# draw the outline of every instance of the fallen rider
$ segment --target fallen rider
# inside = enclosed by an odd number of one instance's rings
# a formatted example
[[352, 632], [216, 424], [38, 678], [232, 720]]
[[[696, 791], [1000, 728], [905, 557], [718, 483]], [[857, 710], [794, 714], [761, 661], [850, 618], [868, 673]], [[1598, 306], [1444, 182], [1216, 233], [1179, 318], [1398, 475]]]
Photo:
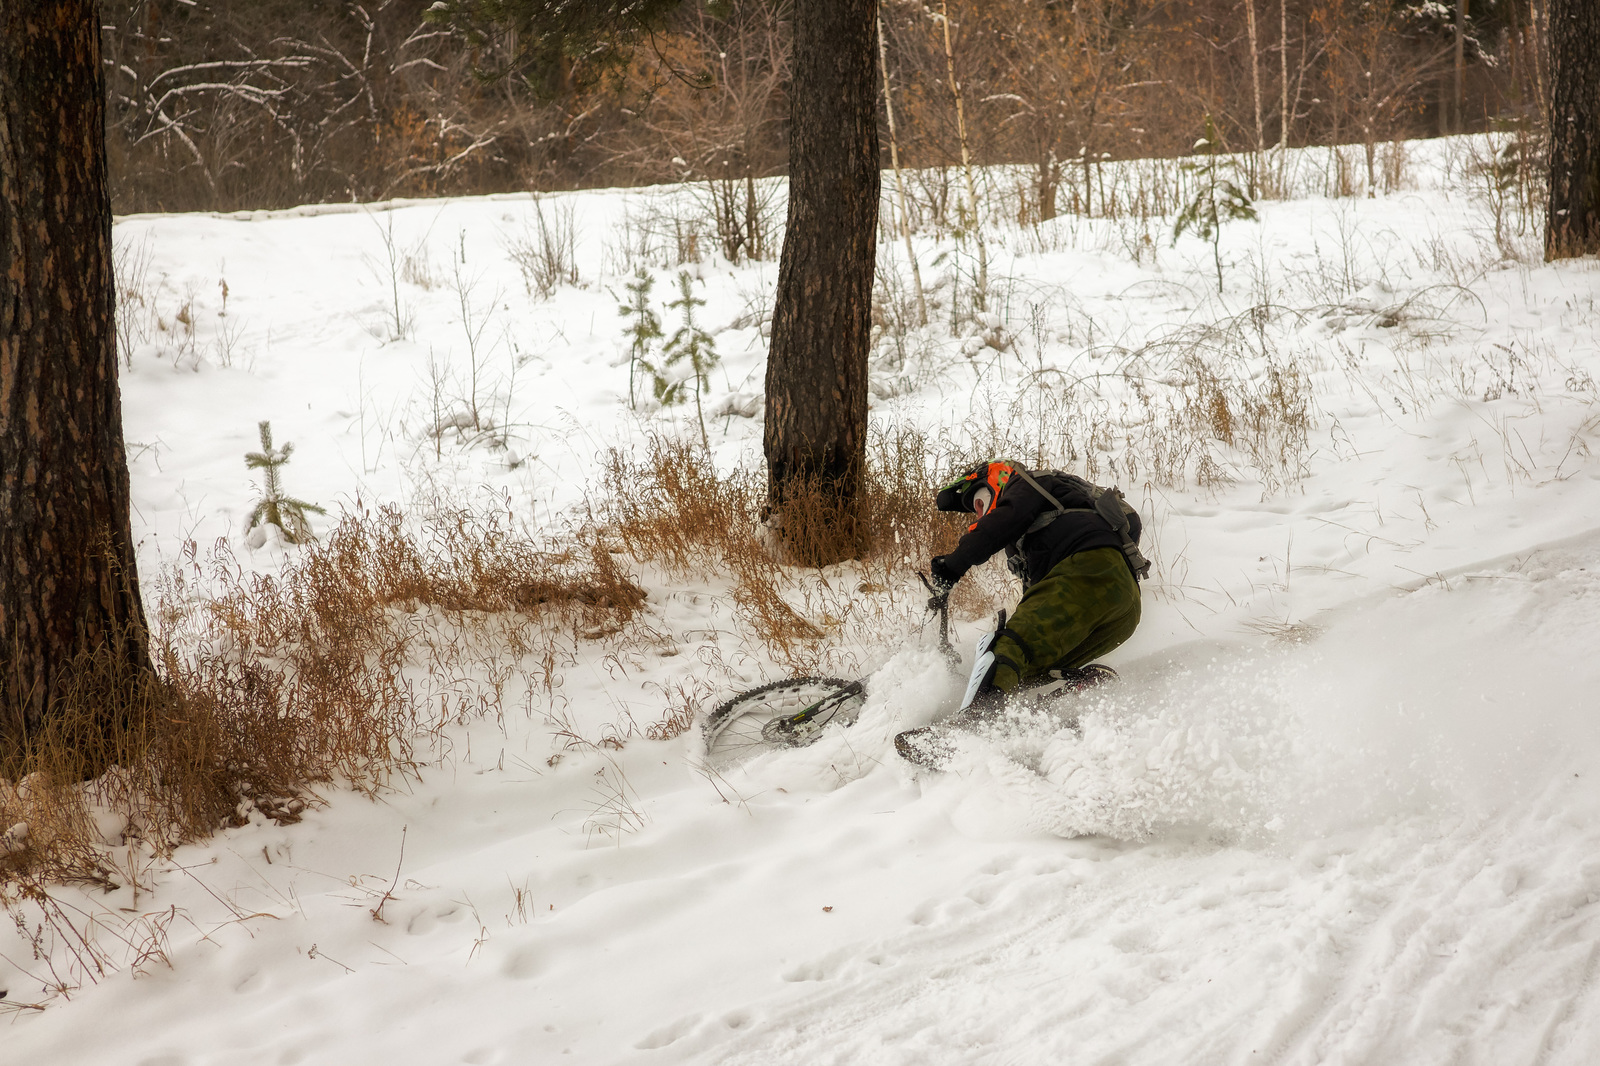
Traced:
[[1008, 568], [1023, 581], [1023, 597], [988, 647], [993, 658], [966, 707], [940, 724], [899, 733], [894, 743], [902, 758], [936, 769], [950, 751], [946, 736], [951, 729], [971, 729], [1002, 717], [1009, 696], [1059, 679], [1080, 690], [1116, 677], [1115, 670], [1092, 661], [1126, 642], [1141, 619], [1139, 581], [1151, 567], [1138, 548], [1142, 521], [1116, 488], [1102, 489], [1078, 477], [1056, 471], [1029, 471], [1008, 461], [990, 461], [973, 466], [939, 490], [935, 503], [940, 511], [973, 513], [976, 519], [951, 553], [931, 559], [930, 572], [935, 591], [930, 607], [937, 609], [966, 571], [1004, 550]]

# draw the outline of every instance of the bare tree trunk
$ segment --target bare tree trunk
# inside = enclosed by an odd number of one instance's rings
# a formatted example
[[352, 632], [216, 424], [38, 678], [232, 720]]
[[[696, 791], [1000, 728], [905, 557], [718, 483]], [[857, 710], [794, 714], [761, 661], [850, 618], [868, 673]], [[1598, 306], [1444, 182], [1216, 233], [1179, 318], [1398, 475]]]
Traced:
[[912, 275], [919, 316], [918, 326], [927, 325], [927, 306], [919, 266], [912, 243], [907, 202], [898, 154], [897, 134], [887, 62], [881, 15], [877, 20], [879, 61], [882, 71], [884, 99], [888, 130], [890, 137], [891, 162], [895, 177], [900, 218], [900, 229]]
[[1376, 189], [1377, 185], [1375, 157], [1375, 134], [1372, 120], [1368, 118], [1363, 121], [1363, 140], [1366, 175], [1366, 197], [1373, 200], [1376, 196]]
[[[800, 559], [818, 565], [851, 556], [862, 548], [856, 512], [865, 457], [867, 414], [867, 360], [880, 181], [876, 109], [877, 76], [874, 34], [878, 0], [813, 1], [794, 5], [788, 222], [781, 256], [766, 381], [764, 451], [769, 473], [769, 500], [784, 540]], [[821, 492], [830, 502], [826, 512], [796, 504]]]
[[99, 11], [95, 0], [6, 0], [0, 11], [0, 656], [3, 690], [0, 735], [15, 739], [35, 730], [60, 698], [75, 659], [108, 652], [136, 671], [150, 669], [130, 531], [129, 485], [122, 433], [115, 344], [111, 228], [104, 135], [104, 98]]
[[[1540, 28], [1537, 0], [1529, 0], [1529, 18], [1534, 70], [1535, 89], [1537, 96], [1537, 105], [1542, 113], [1549, 107], [1550, 103], [1544, 72], [1544, 65], [1541, 60], [1544, 52], [1544, 43]], [[1548, 23], [1548, 8], [1544, 22]]]
[[1251, 167], [1250, 194], [1253, 200], [1259, 195], [1259, 180], [1264, 142], [1259, 54], [1256, 17], [1254, 5], [1256, 0], [1246, 0], [1247, 24], [1254, 106], [1255, 132], [1255, 141]]
[[1280, 0], [1280, 46], [1281, 113], [1279, 146], [1284, 149], [1288, 149], [1292, 117], [1289, 100], [1288, 53], [1288, 39], [1287, 0]]
[[974, 295], [974, 309], [978, 311], [986, 310], [987, 284], [987, 257], [976, 193], [964, 114], [963, 97], [955, 72], [947, 0], [941, 0], [941, 21], [943, 29], [943, 39], [949, 85], [955, 100], [958, 134], [968, 202], [968, 222], [977, 247], [978, 273]]
[[1048, 152], [1047, 157], [1035, 164], [1036, 174], [1036, 197], [1038, 204], [1040, 222], [1053, 220], [1058, 215], [1057, 200], [1061, 174], [1061, 165], [1053, 149]]
[[1464, 45], [1467, 11], [1469, 0], [1457, 0], [1455, 16], [1454, 67], [1453, 100], [1453, 132], [1460, 133], [1464, 128], [1463, 116], [1464, 104], [1463, 74], [1464, 66]]
[[1546, 13], [1550, 50], [1550, 170], [1545, 259], [1550, 260], [1600, 253], [1600, 49], [1600, 5], [1591, 0], [1549, 0]]

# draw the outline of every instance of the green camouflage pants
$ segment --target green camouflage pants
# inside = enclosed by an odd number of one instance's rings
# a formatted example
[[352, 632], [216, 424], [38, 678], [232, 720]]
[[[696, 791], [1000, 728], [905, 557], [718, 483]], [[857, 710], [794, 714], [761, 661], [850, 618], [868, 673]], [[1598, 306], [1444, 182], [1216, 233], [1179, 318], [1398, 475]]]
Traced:
[[[1023, 680], [1050, 670], [1079, 668], [1122, 644], [1132, 635], [1140, 619], [1140, 591], [1120, 550], [1102, 547], [1067, 557], [1027, 590], [993, 648], [1001, 663], [993, 681], [1000, 690], [1012, 690]], [[1006, 661], [1020, 665], [1020, 672], [1007, 665]]]

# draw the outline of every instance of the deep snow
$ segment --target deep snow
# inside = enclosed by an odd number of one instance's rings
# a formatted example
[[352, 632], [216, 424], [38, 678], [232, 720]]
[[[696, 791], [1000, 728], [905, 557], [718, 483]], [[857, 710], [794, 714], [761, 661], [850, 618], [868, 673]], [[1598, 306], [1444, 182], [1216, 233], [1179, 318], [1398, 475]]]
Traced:
[[[1010, 392], [1030, 370], [1112, 371], [1128, 351], [1269, 302], [1288, 308], [1264, 333], [1270, 353], [1300, 361], [1315, 398], [1305, 476], [1278, 490], [1236, 451], [1229, 484], [1162, 489], [1116, 465], [1141, 446], [1135, 424], [1099, 453], [1147, 517], [1157, 567], [1139, 634], [1111, 658], [1125, 682], [1083, 699], [1082, 735], [1044, 732], [966, 745], [952, 773], [918, 776], [892, 756], [891, 735], [952, 705], [959, 686], [907, 612], [904, 632], [850, 633], [849, 658], [874, 670], [859, 724], [710, 781], [693, 771], [695, 736], [562, 751], [547, 711], [591, 738], [620, 717], [659, 718], [665, 692], [715, 647], [720, 689], [780, 672], [738, 642], [725, 589], [669, 580], [643, 566], [654, 624], [675, 646], [616, 677], [593, 645], [566, 671], [558, 705], [460, 728], [420, 773], [374, 800], [332, 790], [294, 827], [259, 820], [148, 866], [144, 884], [105, 895], [62, 889], [115, 939], [162, 930], [165, 955], [54, 997], [43, 987], [69, 957], [34, 958], [21, 935], [0, 936], [0, 984], [18, 1008], [0, 1039], [6, 1063], [220, 1063], [1590, 1063], [1600, 1058], [1594, 962], [1600, 941], [1599, 659], [1592, 653], [1600, 620], [1600, 338], [1594, 261], [1544, 266], [1500, 257], [1457, 141], [1413, 147], [1415, 189], [1370, 201], [1296, 198], [1223, 231], [1230, 288], [1216, 296], [1208, 246], [1190, 240], [1132, 261], [1116, 225], [1059, 220], [1052, 250], [995, 256], [1010, 352], [932, 328], [914, 365], [875, 361], [875, 414], [955, 438], [986, 417], [1032, 411]], [[332, 507], [376, 500], [497, 499], [544, 526], [591, 494], [596, 453], [671, 417], [627, 412], [616, 236], [657, 192], [587, 192], [541, 202], [574, 205], [582, 286], [531, 299], [502, 245], [529, 220], [530, 199], [507, 197], [233, 216], [135, 217], [118, 222], [118, 245], [149, 249], [147, 324], [122, 380], [142, 569], [148, 583], [186, 538], [227, 540], [264, 570], [291, 548], [247, 549], [240, 528], [255, 495], [243, 458], [263, 417], [297, 450], [284, 475], [290, 493]], [[723, 361], [710, 401], [760, 393], [761, 311], [775, 267], [696, 266]], [[470, 316], [487, 323], [478, 392], [504, 441], [424, 431], [473, 392], [451, 262], [464, 258]], [[400, 287], [416, 327], [397, 341], [381, 236], [392, 219], [398, 247], [426, 247], [428, 265]], [[709, 426], [719, 464], [755, 461], [760, 419], [726, 414]], [[985, 620], [967, 619], [957, 642], [969, 647]], [[948, 245], [924, 238], [925, 271]], [[193, 343], [173, 315], [188, 300]], [[1227, 365], [1260, 378], [1248, 352]]]

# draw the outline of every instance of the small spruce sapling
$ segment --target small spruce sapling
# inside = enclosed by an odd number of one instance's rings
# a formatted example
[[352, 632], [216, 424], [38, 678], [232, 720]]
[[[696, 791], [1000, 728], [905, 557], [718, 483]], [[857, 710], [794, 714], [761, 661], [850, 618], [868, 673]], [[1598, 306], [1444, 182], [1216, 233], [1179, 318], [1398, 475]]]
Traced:
[[703, 416], [702, 393], [710, 390], [709, 373], [719, 363], [713, 337], [694, 322], [694, 308], [705, 306], [706, 300], [693, 296], [691, 276], [680, 270], [678, 277], [680, 298], [668, 303], [667, 307], [682, 310], [683, 324], [667, 343], [664, 350], [665, 366], [671, 368], [687, 362], [688, 375], [677, 377], [670, 387], [677, 391], [677, 398], [669, 402], [681, 402], [686, 377], [692, 379], [697, 416], [705, 448], [709, 453], [709, 443]]
[[[654, 283], [653, 277], [641, 267], [636, 273], [634, 281], [625, 285], [632, 302], [619, 306], [619, 315], [628, 320], [623, 334], [629, 339], [629, 409], [636, 409], [635, 379], [638, 366], [651, 367], [649, 358], [652, 344], [664, 337], [659, 318], [650, 304], [650, 292]], [[656, 391], [659, 398], [659, 384]]]
[[1212, 118], [1208, 115], [1205, 121], [1204, 134], [1194, 145], [1195, 150], [1204, 149], [1207, 153], [1203, 162], [1189, 162], [1182, 164], [1182, 170], [1198, 176], [1199, 182], [1195, 196], [1185, 207], [1176, 220], [1173, 233], [1173, 244], [1187, 229], [1212, 244], [1219, 293], [1223, 292], [1223, 279], [1220, 255], [1220, 229], [1224, 221], [1256, 220], [1257, 215], [1250, 198], [1235, 182], [1222, 175], [1223, 161], [1219, 155], [1219, 139]]
[[249, 516], [246, 527], [247, 535], [268, 525], [276, 526], [287, 543], [298, 544], [315, 539], [305, 513], [327, 514], [322, 507], [284, 495], [278, 469], [287, 463], [294, 447], [288, 442], [280, 448], [274, 449], [269, 420], [258, 423], [262, 451], [247, 453], [245, 460], [248, 468], [263, 470], [264, 488], [263, 495]]

